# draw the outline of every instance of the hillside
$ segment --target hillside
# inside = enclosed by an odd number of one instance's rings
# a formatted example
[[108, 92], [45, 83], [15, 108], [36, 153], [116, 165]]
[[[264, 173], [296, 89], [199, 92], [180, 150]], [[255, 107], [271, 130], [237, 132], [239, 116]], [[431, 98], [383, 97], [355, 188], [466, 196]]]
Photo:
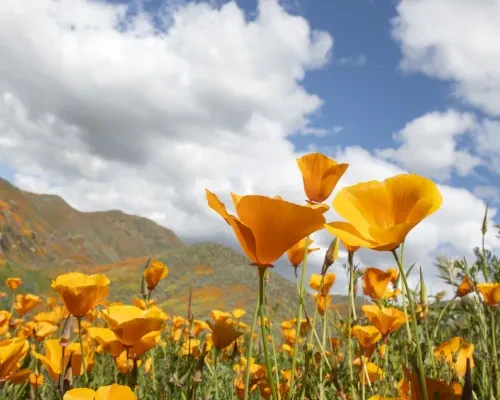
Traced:
[[41, 266], [52, 265], [73, 267], [79, 265], [116, 262], [126, 258], [158, 253], [174, 247], [182, 247], [183, 243], [173, 232], [148, 219], [126, 214], [120, 211], [92, 212], [81, 212], [73, 208], [58, 196], [30, 193], [19, 189], [0, 177], [0, 258], [17, 263], [34, 263]]

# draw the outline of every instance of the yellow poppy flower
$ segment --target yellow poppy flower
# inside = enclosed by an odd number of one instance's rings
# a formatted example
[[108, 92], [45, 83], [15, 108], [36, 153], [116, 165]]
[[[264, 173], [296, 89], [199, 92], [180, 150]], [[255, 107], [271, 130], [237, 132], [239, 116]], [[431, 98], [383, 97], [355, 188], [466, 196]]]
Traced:
[[481, 283], [477, 285], [477, 290], [482, 294], [484, 301], [487, 305], [493, 306], [497, 305], [500, 301], [500, 283]]
[[387, 336], [388, 334], [396, 331], [406, 322], [405, 317], [405, 313], [397, 308], [391, 307], [387, 308], [382, 306], [374, 305], [362, 305], [362, 310], [372, 325], [373, 325], [380, 331], [383, 336]]
[[296, 268], [303, 262], [306, 247], [308, 254], [314, 251], [320, 250], [320, 248], [310, 248], [309, 246], [313, 243], [312, 239], [303, 238], [286, 251], [287, 256], [292, 266]]
[[102, 316], [112, 330], [125, 347], [132, 347], [138, 342], [147, 334], [154, 331], [158, 331], [163, 328], [165, 317], [162, 312], [155, 309], [143, 310], [134, 306], [114, 306], [102, 311]]
[[352, 328], [352, 334], [359, 342], [362, 347], [367, 348], [374, 346], [382, 337], [382, 335], [378, 329], [374, 326], [371, 325], [367, 326], [363, 326], [357, 325]]
[[302, 175], [303, 179], [304, 190], [309, 201], [321, 203], [328, 199], [340, 179], [347, 169], [349, 165], [344, 163], [340, 164], [334, 160], [320, 153], [311, 153], [297, 159], [297, 164]]
[[430, 180], [415, 174], [401, 174], [388, 179], [382, 182], [376, 181], [363, 182], [353, 186], [346, 187], [338, 193], [333, 203], [335, 210], [348, 222], [334, 222], [326, 224], [325, 228], [331, 233], [352, 246], [358, 246], [381, 251], [391, 251], [395, 249], [401, 244], [412, 229], [425, 218], [437, 211], [442, 206], [442, 197], [436, 184]]
[[366, 268], [363, 274], [362, 281], [363, 293], [369, 297], [374, 300], [379, 300], [383, 297], [387, 287], [390, 282], [391, 282], [392, 276], [391, 272], [381, 270], [377, 268]]
[[16, 296], [16, 300], [14, 304], [14, 307], [19, 315], [23, 316], [37, 306], [41, 301], [41, 297], [31, 294], [19, 294]]
[[333, 273], [326, 273], [323, 278], [323, 284], [322, 289], [321, 286], [322, 275], [318, 274], [312, 274], [310, 277], [309, 284], [310, 288], [314, 290], [319, 292], [321, 288], [321, 294], [326, 295], [328, 294], [336, 279], [336, 275]]
[[68, 310], [74, 316], [80, 318], [84, 316], [98, 304], [108, 296], [109, 292], [109, 288], [110, 280], [103, 274], [88, 275], [81, 273], [66, 273], [58, 276], [52, 283], [51, 287], [55, 289]]
[[330, 305], [330, 304], [332, 297], [331, 295], [325, 295], [317, 293], [313, 293], [312, 296], [318, 310], [319, 314], [323, 316], [326, 310]]
[[462, 280], [460, 284], [457, 288], [456, 295], [459, 297], [463, 297], [474, 291], [474, 288], [472, 280], [469, 277], [465, 275]]
[[153, 260], [148, 267], [144, 270], [143, 275], [146, 282], [148, 290], [151, 291], [155, 289], [159, 282], [165, 278], [168, 274], [168, 269], [166, 265], [160, 261], [156, 260]]
[[246, 313], [246, 311], [240, 308], [236, 308], [238, 309], [234, 309], [232, 312], [233, 317], [238, 320], [242, 318]]
[[11, 375], [15, 373], [18, 368], [18, 363], [24, 358], [27, 353], [29, 349], [29, 344], [27, 340], [23, 338], [14, 338], [0, 341], [0, 383], [8, 379]]
[[445, 360], [446, 362], [454, 367], [456, 373], [461, 376], [465, 375], [467, 359], [469, 359], [471, 368], [475, 367], [474, 366], [473, 353], [474, 349], [474, 345], [467, 342], [460, 337], [455, 337], [450, 340], [436, 347], [434, 351], [434, 356]]
[[113, 384], [109, 386], [102, 386], [96, 391], [86, 388], [79, 388], [70, 390], [64, 394], [63, 400], [136, 400], [136, 396], [133, 392], [128, 386], [116, 384]]
[[224, 204], [215, 195], [206, 189], [206, 196], [209, 207], [218, 213], [232, 228], [244, 252], [254, 265], [261, 266], [270, 266], [278, 259], [291, 247], [299, 241], [322, 227], [325, 220], [321, 212], [308, 207], [299, 205], [282, 200], [264, 196], [254, 195], [242, 196], [235, 207], [238, 218], [228, 213]]
[[17, 289], [21, 284], [22, 283], [22, 279], [20, 278], [10, 277], [6, 279], [5, 283], [8, 288], [13, 291]]
[[245, 333], [236, 330], [231, 322], [228, 323], [228, 320], [225, 321], [219, 321], [215, 322], [215, 324], [209, 321], [206, 321], [209, 326], [212, 333], [212, 339], [213, 345], [216, 349], [221, 350], [227, 347], [233, 343], [237, 339]]
[[385, 375], [385, 374], [381, 368], [375, 364], [371, 362], [367, 362], [365, 366], [366, 366], [366, 370], [368, 374], [368, 378], [367, 380], [366, 377], [366, 373], [364, 369], [365, 368], [361, 368], [359, 374], [359, 378], [362, 384], [368, 384], [368, 380], [369, 378], [370, 384], [371, 383], [384, 379]]

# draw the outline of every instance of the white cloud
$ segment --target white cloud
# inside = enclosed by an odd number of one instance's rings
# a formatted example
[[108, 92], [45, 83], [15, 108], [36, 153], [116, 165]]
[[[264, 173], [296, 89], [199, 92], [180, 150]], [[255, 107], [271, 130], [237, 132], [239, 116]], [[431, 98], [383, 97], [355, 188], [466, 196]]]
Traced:
[[492, 204], [500, 204], [500, 187], [492, 185], [478, 185], [473, 188], [474, 195]]
[[380, 157], [395, 161], [413, 172], [417, 172], [441, 180], [449, 179], [452, 171], [456, 170], [460, 175], [469, 175], [473, 169], [481, 163], [480, 158], [471, 154], [469, 149], [464, 148], [458, 149], [459, 138], [477, 127], [475, 116], [469, 113], [462, 113], [452, 110], [444, 112], [430, 112], [407, 123], [402, 130], [392, 136], [399, 143], [400, 147], [382, 149], [377, 152]]
[[[235, 244], [231, 231], [205, 204], [204, 189], [209, 188], [230, 203], [229, 192], [279, 194], [292, 201], [303, 202], [302, 180], [295, 162], [298, 155], [288, 137], [310, 126], [310, 116], [322, 106], [322, 100], [299, 85], [308, 70], [322, 67], [328, 63], [333, 40], [328, 33], [313, 31], [305, 19], [287, 14], [275, 1], [260, 1], [258, 18], [248, 21], [234, 2], [217, 8], [201, 3], [180, 4], [163, 16], [168, 32], [159, 32], [144, 12], [131, 20], [123, 7], [78, 0], [32, 2], [29, 13], [18, 0], [2, 0], [0, 7], [0, 160], [15, 168], [15, 183], [24, 189], [61, 195], [72, 205], [83, 210], [121, 209], [126, 212], [149, 217], [172, 229], [187, 241], [208, 240]], [[442, 186], [445, 201], [442, 210], [411, 233], [407, 250], [408, 260], [419, 258], [433, 271], [427, 255], [443, 243], [452, 242], [458, 255], [468, 251], [480, 241], [470, 234], [481, 221], [485, 203], [466, 190]], [[332, 156], [352, 164], [338, 187], [370, 179], [382, 179], [404, 171], [399, 167], [356, 146], [342, 149], [324, 149]], [[363, 263], [375, 265], [393, 264], [380, 253], [364, 252], [359, 254]], [[330, 238], [323, 231], [314, 237], [324, 249], [329, 245]], [[315, 252], [311, 270], [319, 270], [324, 253]], [[498, 247], [498, 243], [488, 239], [489, 245]], [[337, 219], [331, 211], [328, 220]]]
[[393, 36], [400, 43], [403, 54], [402, 67], [407, 70], [416, 71], [451, 82], [455, 87], [455, 95], [495, 116], [500, 116], [500, 47], [497, 40], [500, 35], [500, 2], [496, 0], [401, 0], [396, 7], [398, 16], [393, 19]]

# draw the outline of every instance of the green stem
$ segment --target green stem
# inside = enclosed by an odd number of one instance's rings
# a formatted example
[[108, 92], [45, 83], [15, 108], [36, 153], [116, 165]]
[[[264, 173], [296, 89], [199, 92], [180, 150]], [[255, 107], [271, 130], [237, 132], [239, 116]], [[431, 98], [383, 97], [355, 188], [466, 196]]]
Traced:
[[249, 396], [249, 385], [250, 379], [251, 361], [253, 345], [253, 338], [257, 321], [259, 308], [259, 297], [258, 295], [255, 304], [254, 311], [251, 328], [250, 335], [247, 347], [246, 360], [245, 372], [244, 379], [244, 400], [248, 400]]
[[408, 294], [408, 298], [410, 309], [412, 326], [415, 337], [416, 343], [417, 357], [419, 372], [420, 383], [422, 391], [423, 400], [428, 400], [428, 394], [426, 385], [425, 376], [424, 366], [418, 331], [416, 315], [414, 302], [408, 284], [402, 261], [398, 256], [395, 250], [392, 250], [392, 253], [398, 266], [399, 270], [405, 289]]
[[498, 366], [498, 357], [496, 341], [496, 333], [497, 335], [495, 320], [495, 313], [494, 309], [490, 308], [491, 324], [492, 349], [493, 356], [494, 374], [494, 379], [496, 390], [496, 398], [499, 398], [500, 394], [500, 386]]
[[77, 317], [78, 329], [79, 340], [81, 353], [81, 358], [84, 375], [86, 385], [88, 386], [88, 378], [86, 365], [85, 361], [85, 357], [82, 338], [81, 317]]
[[[291, 369], [291, 376], [288, 395], [286, 399], [290, 400], [293, 398], [294, 388], [296, 369], [296, 365], [298, 349], [298, 345], [300, 336], [300, 330], [303, 310], [304, 304], [304, 291], [306, 272], [308, 253], [308, 246], [306, 246], [304, 252], [304, 256], [302, 264], [301, 281], [299, 291], [299, 302], [297, 311], [296, 322], [296, 334], [294, 344], [294, 349], [292, 358]], [[306, 243], [309, 243], [309, 236], [306, 237]]]
[[215, 348], [214, 349], [214, 372], [215, 390], [215, 394], [216, 400], [219, 400], [219, 395], [218, 380], [217, 363], [219, 352], [219, 350]]
[[352, 302], [353, 296], [352, 296], [354, 277], [354, 268], [353, 257], [354, 253], [350, 251], [348, 253], [349, 276], [348, 299], [348, 318], [347, 322], [348, 336], [348, 358], [347, 362], [349, 367], [349, 386], [352, 400], [356, 399], [353, 383], [354, 383], [354, 377], [352, 363], [352, 346], [351, 327], [352, 321], [351, 316]]
[[273, 374], [271, 364], [271, 358], [269, 354], [268, 344], [266, 338], [265, 316], [264, 313], [264, 280], [266, 269], [266, 267], [259, 267], [259, 310], [261, 326], [261, 332], [264, 350], [266, 365], [268, 381], [271, 389], [272, 399], [277, 400], [276, 388], [274, 382]]
[[[328, 313], [328, 308], [325, 306], [324, 314], [323, 319], [323, 329], [322, 346], [324, 350], [326, 347], [327, 325], [328, 317], [327, 319]], [[323, 368], [324, 366], [323, 357], [320, 362], [320, 378], [321, 384], [320, 395], [320, 399], [323, 400], [325, 397], [325, 383], [323, 380]]]

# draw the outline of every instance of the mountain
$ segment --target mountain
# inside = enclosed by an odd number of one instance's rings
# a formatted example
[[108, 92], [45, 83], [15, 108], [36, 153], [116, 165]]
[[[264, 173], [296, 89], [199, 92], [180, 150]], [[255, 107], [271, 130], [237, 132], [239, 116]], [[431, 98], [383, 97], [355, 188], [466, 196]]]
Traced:
[[115, 262], [127, 258], [159, 253], [174, 247], [182, 247], [183, 243], [173, 232], [148, 219], [126, 214], [120, 211], [92, 212], [81, 212], [73, 208], [58, 196], [32, 193], [20, 190], [5, 180], [0, 179], [0, 258], [13, 262], [74, 267], [79, 265]]
[[[106, 274], [112, 282], [110, 300], [128, 302], [135, 296], [139, 296], [142, 270], [150, 257], [163, 261], [168, 267], [169, 273], [152, 296], [169, 314], [186, 315], [190, 289], [192, 290], [193, 310], [196, 318], [205, 318], [212, 309], [230, 310], [240, 307], [248, 311], [244, 321], [249, 322], [258, 292], [258, 277], [256, 268], [249, 265], [246, 257], [230, 248], [212, 243], [204, 243], [185, 246], [175, 233], [145, 218], [129, 215], [119, 211], [95, 212], [81, 212], [74, 209], [58, 196], [31, 193], [18, 189], [6, 181], [0, 179], [0, 258], [0, 279], [10, 276], [19, 276], [23, 278], [24, 291], [51, 293], [50, 281], [61, 273], [71, 271]], [[281, 320], [293, 317], [298, 299], [296, 284], [271, 270], [267, 291], [269, 306], [276, 307], [276, 319]], [[333, 296], [332, 307], [344, 315], [347, 301], [345, 296]], [[307, 310], [314, 310], [312, 300], [308, 295]]]

